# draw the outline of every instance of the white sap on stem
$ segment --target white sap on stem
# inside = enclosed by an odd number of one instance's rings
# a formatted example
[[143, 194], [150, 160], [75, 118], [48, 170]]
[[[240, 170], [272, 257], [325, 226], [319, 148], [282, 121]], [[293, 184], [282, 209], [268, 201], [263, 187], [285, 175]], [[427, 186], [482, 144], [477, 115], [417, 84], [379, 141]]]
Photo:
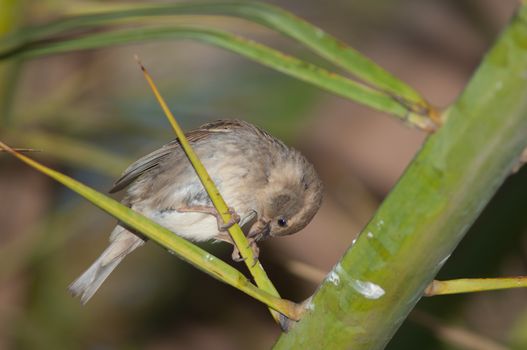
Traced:
[[378, 285], [374, 283], [367, 281], [356, 280], [352, 280], [351, 283], [352, 287], [360, 294], [364, 296], [365, 298], [370, 299], [378, 299], [384, 295], [385, 293], [384, 289]]
[[340, 282], [340, 277], [337, 273], [338, 272], [334, 271], [335, 270], [331, 271], [327, 278], [328, 281], [336, 286], [338, 286]]
[[333, 269], [329, 274], [326, 279], [329, 282], [337, 286], [341, 283], [341, 275], [345, 282], [350, 281], [349, 283], [353, 289], [366, 298], [375, 300], [380, 298], [385, 294], [385, 290], [378, 285], [372, 282], [366, 281], [362, 281], [357, 279], [353, 279], [344, 269], [339, 262]]
[[305, 306], [305, 309], [308, 310], [313, 311], [315, 310], [315, 306], [313, 302], [312, 301], [311, 299]]

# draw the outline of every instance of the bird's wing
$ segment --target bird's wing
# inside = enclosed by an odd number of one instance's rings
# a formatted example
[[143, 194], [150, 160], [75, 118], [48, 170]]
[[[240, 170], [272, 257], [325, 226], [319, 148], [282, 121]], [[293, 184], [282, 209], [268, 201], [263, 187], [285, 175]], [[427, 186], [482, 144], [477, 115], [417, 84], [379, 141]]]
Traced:
[[[141, 158], [129, 166], [115, 183], [109, 192], [112, 193], [117, 192], [125, 188], [143, 174], [156, 167], [173, 152], [181, 152], [180, 142], [176, 139], [149, 154]], [[215, 133], [229, 132], [237, 128], [246, 127], [247, 123], [236, 120], [219, 120], [217, 121], [208, 123], [201, 126], [199, 128], [189, 132], [186, 135], [189, 142], [193, 143], [206, 138]]]
[[136, 161], [127, 168], [109, 191], [111, 193], [117, 192], [123, 189], [139, 177], [139, 176], [155, 167], [173, 152], [180, 148], [179, 143], [176, 139]]

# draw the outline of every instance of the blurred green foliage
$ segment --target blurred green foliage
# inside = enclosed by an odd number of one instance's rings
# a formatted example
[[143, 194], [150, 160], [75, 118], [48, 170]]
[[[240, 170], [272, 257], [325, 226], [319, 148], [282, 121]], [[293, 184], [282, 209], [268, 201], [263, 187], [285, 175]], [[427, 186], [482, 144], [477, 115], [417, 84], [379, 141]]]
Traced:
[[[29, 61], [0, 63], [0, 139], [14, 146], [33, 147], [47, 150], [39, 158], [80, 180], [102, 190], [106, 189], [130, 161], [172, 139], [172, 133], [136, 67], [131, 55], [138, 53], [147, 64], [175, 113], [187, 130], [211, 119], [233, 117], [251, 120], [277, 136], [306, 149], [320, 146], [306, 143], [302, 136], [330, 111], [320, 109], [329, 96], [313, 87], [220, 50], [191, 43], [166, 42], [72, 53]], [[112, 349], [269, 348], [279, 333], [262, 306], [195, 270], [152, 244], [134, 253], [85, 308], [67, 295], [66, 287], [104, 247], [114, 221], [48, 180], [29, 177], [29, 171], [0, 155], [0, 182], [10, 184], [13, 180], [4, 169], [16, 169], [19, 178], [34, 182], [39, 191], [23, 197], [16, 208], [29, 208], [22, 231], [0, 231], [0, 300], [8, 300], [0, 305], [0, 348], [27, 349], [45, 349], [108, 348]], [[526, 274], [526, 221], [523, 212], [527, 173], [525, 168], [509, 180], [487, 208], [440, 274], [439, 278], [490, 277], [507, 273]], [[429, 57], [456, 58], [465, 77], [477, 61], [477, 57], [465, 59], [437, 36], [417, 33], [405, 16], [426, 3], [434, 8], [439, 1], [378, 1], [336, 2], [330, 6], [312, 1], [278, 3], [359, 46], [386, 45], [399, 33], [418, 48], [432, 51]], [[439, 317], [446, 324], [471, 327], [474, 317], [493, 317], [507, 325], [487, 335], [517, 349], [527, 348], [527, 305], [520, 303], [507, 306], [513, 310], [497, 312], [500, 305], [495, 299], [511, 298], [511, 303], [526, 297], [525, 291], [495, 292], [495, 298], [485, 304], [490, 310], [479, 310], [478, 296], [449, 296], [423, 300], [417, 308]], [[119, 6], [120, 2], [46, 0], [42, 1], [0, 0], [0, 32], [5, 33], [23, 24], [44, 23], [65, 13]], [[448, 339], [438, 337], [418, 323], [408, 320], [390, 344], [389, 349], [454, 349]], [[499, 28], [476, 1], [448, 1], [460, 19], [466, 22], [486, 45], [490, 45]], [[262, 258], [278, 288], [286, 296], [302, 297], [312, 292], [305, 282], [282, 269], [283, 253], [265, 249]], [[238, 30], [271, 42], [275, 39], [258, 29], [236, 23]], [[207, 244], [205, 248], [228, 259], [230, 249], [220, 244]], [[310, 57], [297, 46], [278, 41], [278, 45], [305, 57]], [[45, 206], [30, 216], [32, 203], [43, 199]], [[319, 167], [333, 168], [332, 154]], [[327, 183], [329, 201], [338, 186]], [[374, 193], [381, 199], [386, 193]], [[375, 41], [379, 35], [388, 39]]]

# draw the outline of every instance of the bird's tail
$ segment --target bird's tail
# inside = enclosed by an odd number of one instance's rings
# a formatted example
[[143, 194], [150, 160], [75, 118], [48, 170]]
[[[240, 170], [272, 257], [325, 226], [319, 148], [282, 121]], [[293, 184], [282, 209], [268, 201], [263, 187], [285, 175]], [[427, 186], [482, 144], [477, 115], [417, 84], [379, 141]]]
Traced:
[[80, 297], [82, 305], [87, 303], [109, 275], [125, 257], [137, 248], [143, 245], [145, 241], [136, 235], [130, 232], [121, 226], [117, 225], [110, 237], [110, 244], [97, 260], [79, 277], [67, 288], [72, 295]]

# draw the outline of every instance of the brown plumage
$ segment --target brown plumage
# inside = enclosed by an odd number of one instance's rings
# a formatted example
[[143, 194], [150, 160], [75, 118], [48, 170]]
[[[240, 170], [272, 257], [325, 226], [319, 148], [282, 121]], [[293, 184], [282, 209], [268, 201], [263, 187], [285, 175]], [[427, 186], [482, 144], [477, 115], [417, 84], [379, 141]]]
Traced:
[[[188, 132], [187, 137], [229, 206], [238, 214], [243, 231], [253, 243], [268, 237], [288, 235], [297, 232], [308, 224], [319, 208], [322, 197], [322, 185], [312, 165], [297, 151], [252, 124], [237, 120], [221, 120], [206, 124], [195, 130]], [[176, 139], [132, 164], [116, 182], [110, 192], [115, 192], [128, 187], [123, 203], [183, 237], [193, 241], [220, 240], [232, 243], [228, 234], [217, 220], [217, 215], [205, 190]], [[80, 296], [83, 303], [87, 302], [106, 278], [125, 256], [145, 242], [139, 237], [118, 224], [110, 236], [110, 245], [88, 270], [68, 287], [72, 293]]]

